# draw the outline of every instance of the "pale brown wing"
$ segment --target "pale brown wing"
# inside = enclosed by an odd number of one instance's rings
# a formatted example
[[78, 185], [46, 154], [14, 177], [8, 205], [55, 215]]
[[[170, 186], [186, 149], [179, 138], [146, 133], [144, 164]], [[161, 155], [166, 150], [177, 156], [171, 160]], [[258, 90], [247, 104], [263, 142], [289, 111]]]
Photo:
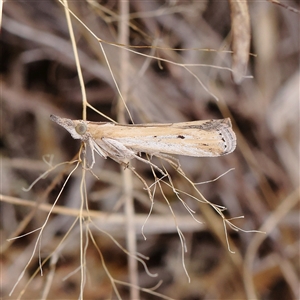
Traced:
[[100, 124], [89, 124], [89, 131], [91, 135], [100, 139], [104, 138], [108, 141], [115, 140], [136, 152], [145, 152], [151, 154], [160, 153], [177, 154], [191, 156], [218, 156], [230, 153], [236, 148], [236, 138], [229, 119], [223, 119], [221, 120], [214, 120], [190, 122], [167, 124], [147, 124], [139, 126], [133, 125], [117, 125], [110, 123]]

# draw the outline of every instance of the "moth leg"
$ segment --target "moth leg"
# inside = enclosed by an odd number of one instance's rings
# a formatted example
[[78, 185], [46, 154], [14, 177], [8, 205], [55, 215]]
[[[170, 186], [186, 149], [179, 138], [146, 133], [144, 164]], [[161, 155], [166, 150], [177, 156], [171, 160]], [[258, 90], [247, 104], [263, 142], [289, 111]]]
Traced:
[[121, 143], [113, 139], [107, 138], [102, 138], [103, 144], [103, 149], [105, 146], [105, 150], [110, 158], [119, 160], [125, 163], [126, 165], [125, 159], [131, 160], [136, 155], [134, 151], [128, 148]]
[[107, 155], [95, 141], [91, 138], [89, 138], [88, 141], [91, 151], [92, 155], [92, 163], [90, 167], [89, 165], [89, 169], [93, 169], [92, 168], [95, 163], [95, 155], [94, 151], [95, 152], [99, 155], [105, 158], [106, 160], [107, 156]]
[[110, 152], [108, 156], [118, 162], [118, 160], [122, 162], [122, 164], [126, 164], [125, 158], [129, 160], [135, 158], [143, 162], [152, 166], [165, 176], [166, 174], [159, 167], [152, 163], [150, 161], [143, 158], [136, 154], [133, 150], [128, 148], [121, 143], [113, 139], [107, 138], [102, 138], [102, 141], [106, 143], [109, 149], [105, 149], [108, 151], [110, 150]]

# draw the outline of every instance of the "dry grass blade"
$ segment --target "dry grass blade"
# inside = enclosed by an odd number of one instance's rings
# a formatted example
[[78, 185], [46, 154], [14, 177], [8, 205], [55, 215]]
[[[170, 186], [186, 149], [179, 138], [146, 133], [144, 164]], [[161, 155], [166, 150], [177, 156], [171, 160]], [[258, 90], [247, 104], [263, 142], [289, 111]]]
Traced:
[[231, 15], [232, 29], [231, 28], [232, 36], [233, 60], [232, 66], [233, 72], [233, 78], [236, 84], [240, 84], [247, 72], [249, 58], [250, 42], [251, 35], [250, 32], [250, 18], [248, 9], [248, 5], [247, 1], [239, 0], [230, 0]]
[[[249, 245], [249, 247], [245, 257], [244, 268], [244, 281], [247, 293], [249, 299], [257, 298], [254, 285], [255, 274], [252, 274], [254, 260], [260, 246], [269, 235], [272, 239], [272, 233], [287, 214], [291, 211], [293, 207], [299, 204], [300, 196], [300, 186], [283, 201], [281, 205], [277, 207], [276, 212], [275, 210], [264, 223], [259, 230], [265, 231], [268, 235], [260, 235], [256, 234]], [[291, 290], [293, 291], [295, 300], [299, 298], [299, 286], [296, 271], [292, 265], [283, 257], [276, 262], [281, 266], [288, 265], [289, 272], [285, 274], [288, 276], [287, 280], [291, 285]]]
[[291, 6], [281, 2], [277, 0], [266, 0], [272, 3], [282, 7], [290, 11], [295, 13], [300, 14], [300, 10]]

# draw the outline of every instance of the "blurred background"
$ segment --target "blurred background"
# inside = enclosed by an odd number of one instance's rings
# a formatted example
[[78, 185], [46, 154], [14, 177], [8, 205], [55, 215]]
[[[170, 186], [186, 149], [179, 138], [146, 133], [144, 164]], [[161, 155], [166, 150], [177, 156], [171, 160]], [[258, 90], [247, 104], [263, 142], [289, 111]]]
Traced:
[[[198, 185], [199, 190], [210, 202], [226, 207], [225, 215], [228, 219], [243, 216], [231, 222], [244, 230], [263, 230], [265, 234], [236, 231], [227, 226], [230, 249], [234, 254], [229, 251], [221, 217], [210, 207], [193, 199], [193, 190], [186, 180], [165, 162], [153, 157], [152, 162], [167, 169], [175, 187], [188, 194], [181, 193], [182, 198], [196, 213], [199, 224], [190, 215], [171, 189], [164, 185], [163, 190], [174, 212], [178, 226], [184, 235], [188, 250], [183, 259], [191, 280], [190, 284], [183, 268], [181, 242], [168, 204], [159, 190], [155, 192], [153, 211], [144, 228], [147, 241], [142, 236], [142, 227], [151, 207], [151, 202], [141, 181], [133, 174], [130, 189], [133, 198], [135, 235], [138, 252], [148, 257], [147, 265], [151, 273], [158, 273], [157, 277], [150, 277], [141, 264], [133, 271], [141, 288], [152, 288], [162, 281], [155, 290], [159, 295], [141, 291], [140, 299], [161, 299], [162, 295], [174, 299], [299, 299], [299, 51], [300, 41], [299, 13], [267, 1], [249, 2], [249, 11], [244, 11], [243, 21], [249, 17], [251, 32], [248, 38], [246, 27], [233, 22], [236, 16], [232, 4], [224, 1], [129, 1], [124, 13], [124, 1], [71, 1], [69, 8], [81, 21], [71, 18], [88, 101], [97, 110], [115, 120], [131, 121], [118, 99], [119, 95], [98, 41], [87, 29], [106, 42], [102, 44], [116, 81], [126, 92], [126, 101], [134, 123], [179, 122], [230, 117], [237, 136], [237, 149], [230, 155], [214, 158], [178, 157], [182, 169], [192, 182], [206, 182], [214, 179], [230, 169], [235, 169], [216, 181]], [[83, 299], [117, 299], [109, 273], [114, 280], [129, 282], [128, 257], [111, 237], [124, 247], [128, 247], [128, 215], [124, 215], [124, 191], [128, 188], [121, 168], [114, 160], [97, 158], [93, 171], [97, 177], [86, 171], [85, 183], [90, 212], [84, 215], [86, 223], [82, 229], [76, 220], [82, 199], [80, 188], [83, 173], [81, 166], [68, 178], [75, 165], [64, 165], [52, 171], [27, 192], [23, 190], [53, 165], [74, 159], [81, 145], [69, 133], [49, 119], [50, 114], [75, 119], [82, 119], [82, 90], [80, 86], [64, 8], [59, 1], [6, 1], [3, 6], [0, 42], [1, 60], [1, 239], [1, 299], [14, 299], [24, 292], [21, 299], [78, 299], [82, 280], [80, 272], [80, 238], [88, 242], [84, 252], [86, 273]], [[240, 40], [250, 38], [250, 55], [245, 79], [239, 84], [232, 71], [232, 45], [237, 41], [232, 37], [235, 30], [240, 31]], [[44, 229], [39, 250], [34, 252], [39, 230], [15, 240], [7, 240], [35, 230], [43, 225], [67, 178], [67, 183]], [[133, 160], [132, 165], [149, 186], [155, 182], [149, 165]], [[128, 30], [128, 44], [136, 47], [124, 57], [121, 47], [108, 43], [119, 43], [126, 34]], [[129, 286], [117, 283], [119, 298], [130, 299]], [[87, 119], [93, 121], [108, 121], [94, 110], [87, 109]], [[10, 298], [9, 294], [32, 255], [32, 260]], [[39, 273], [39, 258], [44, 259], [50, 256], [43, 266], [44, 277]], [[299, 1], [288, 1], [288, 5], [299, 9]], [[88, 223], [89, 216], [94, 222]]]

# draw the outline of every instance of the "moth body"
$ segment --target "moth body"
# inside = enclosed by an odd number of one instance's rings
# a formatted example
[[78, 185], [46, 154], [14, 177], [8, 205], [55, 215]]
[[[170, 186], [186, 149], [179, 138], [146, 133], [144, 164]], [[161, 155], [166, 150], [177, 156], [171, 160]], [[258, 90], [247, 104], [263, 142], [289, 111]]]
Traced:
[[236, 136], [231, 126], [231, 122], [229, 118], [224, 119], [175, 123], [159, 124], [124, 125], [111, 123], [99, 122], [94, 122], [79, 120], [72, 120], [50, 115], [52, 120], [66, 129], [74, 139], [79, 139], [86, 143], [91, 147], [93, 156], [94, 151], [103, 157], [110, 157], [119, 162], [124, 162], [138, 156], [138, 153], [144, 152], [151, 155], [166, 154], [174, 154], [199, 157], [215, 157], [231, 153], [236, 147]]

